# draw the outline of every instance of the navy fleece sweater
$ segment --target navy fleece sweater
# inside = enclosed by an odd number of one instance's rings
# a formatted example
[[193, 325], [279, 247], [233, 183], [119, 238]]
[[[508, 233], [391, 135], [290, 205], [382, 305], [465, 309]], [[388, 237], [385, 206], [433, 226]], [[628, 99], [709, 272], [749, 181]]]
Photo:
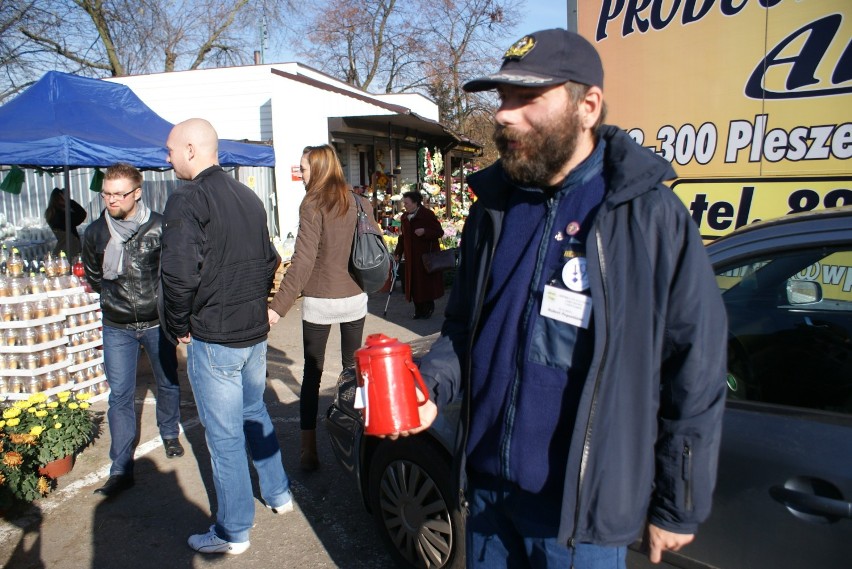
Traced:
[[[545, 283], [553, 283], [562, 288], [561, 270], [567, 256], [584, 256], [584, 242], [591, 220], [604, 194], [602, 170], [603, 146], [601, 142], [589, 158], [569, 174], [558, 189], [518, 188], [512, 194], [492, 267], [479, 330], [472, 354], [471, 396], [472, 411], [467, 450], [470, 471], [510, 480], [527, 491], [561, 496], [570, 434], [574, 424], [576, 409], [592, 350], [590, 328], [586, 330], [539, 315]], [[580, 231], [572, 236], [567, 227], [572, 222], [580, 223]]]

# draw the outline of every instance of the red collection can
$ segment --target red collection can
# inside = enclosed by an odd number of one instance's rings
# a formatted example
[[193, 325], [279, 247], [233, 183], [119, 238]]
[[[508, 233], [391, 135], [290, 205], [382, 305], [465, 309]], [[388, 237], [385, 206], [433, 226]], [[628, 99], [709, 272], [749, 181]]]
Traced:
[[[418, 408], [428, 400], [428, 392], [418, 368], [413, 361], [410, 346], [379, 333], [367, 336], [365, 346], [355, 351], [356, 371], [359, 391], [357, 407], [361, 408], [363, 412], [365, 433], [371, 435], [387, 435], [420, 427], [419, 413]], [[418, 401], [417, 387], [424, 396], [422, 401]]]

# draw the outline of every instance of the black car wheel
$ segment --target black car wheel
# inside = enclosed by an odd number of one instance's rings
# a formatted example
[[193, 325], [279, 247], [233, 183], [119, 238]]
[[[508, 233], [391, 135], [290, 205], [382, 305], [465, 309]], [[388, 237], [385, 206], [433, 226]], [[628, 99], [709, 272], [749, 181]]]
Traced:
[[381, 534], [401, 566], [420, 569], [459, 569], [464, 566], [463, 523], [460, 511], [450, 512], [447, 497], [451, 496], [453, 486], [449, 458], [435, 449], [428, 439], [421, 437], [410, 438], [383, 442], [377, 449], [371, 463], [369, 474], [369, 493], [370, 507]]

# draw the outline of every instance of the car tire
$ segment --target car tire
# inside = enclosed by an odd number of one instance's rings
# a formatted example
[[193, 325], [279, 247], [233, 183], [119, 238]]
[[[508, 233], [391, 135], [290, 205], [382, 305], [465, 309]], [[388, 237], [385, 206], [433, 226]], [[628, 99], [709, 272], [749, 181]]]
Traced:
[[373, 455], [369, 472], [369, 505], [381, 535], [400, 567], [422, 569], [460, 569], [464, 567], [464, 522], [460, 511], [451, 511], [449, 497], [454, 494], [449, 457], [435, 448], [434, 444], [424, 435], [382, 442]]

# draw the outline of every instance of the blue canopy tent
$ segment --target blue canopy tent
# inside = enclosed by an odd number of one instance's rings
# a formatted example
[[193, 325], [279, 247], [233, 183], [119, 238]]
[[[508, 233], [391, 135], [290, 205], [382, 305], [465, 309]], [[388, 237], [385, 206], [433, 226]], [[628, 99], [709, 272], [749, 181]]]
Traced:
[[[106, 167], [117, 162], [127, 162], [141, 169], [171, 169], [166, 160], [165, 141], [173, 125], [151, 110], [125, 85], [51, 71], [9, 103], [0, 106], [0, 164], [49, 168], [72, 167]], [[219, 159], [222, 166], [257, 166], [274, 167], [274, 152], [271, 146], [222, 140], [219, 146]]]
[[[173, 125], [151, 110], [125, 85], [51, 71], [14, 99], [0, 107], [0, 165], [61, 169], [65, 171], [66, 202], [70, 203], [68, 193], [70, 168], [107, 167], [117, 162], [125, 162], [142, 169], [171, 169], [166, 157], [165, 141]], [[221, 140], [219, 146], [219, 161], [222, 166], [252, 166], [275, 167], [274, 151], [271, 146]], [[70, 217], [70, 207], [65, 215]]]

